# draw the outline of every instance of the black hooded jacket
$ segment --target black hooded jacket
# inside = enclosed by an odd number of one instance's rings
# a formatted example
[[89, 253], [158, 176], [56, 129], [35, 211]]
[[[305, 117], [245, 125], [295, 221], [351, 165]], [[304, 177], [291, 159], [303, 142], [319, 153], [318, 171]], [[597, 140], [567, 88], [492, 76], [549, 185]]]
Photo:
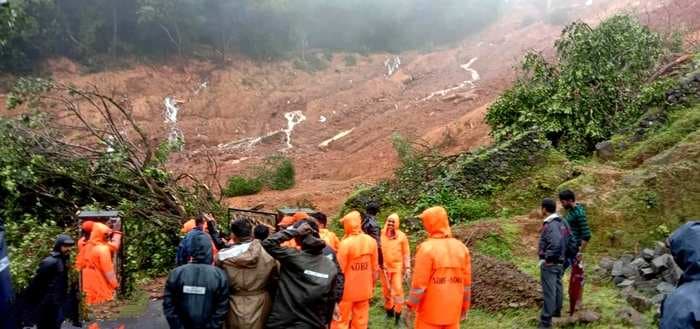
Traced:
[[[36, 323], [40, 320], [45, 321], [62, 321], [62, 318], [58, 318], [62, 312], [56, 312], [67, 307], [69, 282], [69, 268], [68, 266], [69, 256], [62, 254], [60, 248], [64, 245], [73, 245], [74, 241], [67, 235], [62, 235], [58, 236], [55, 242], [53, 251], [45, 258], [41, 262], [33, 278], [21, 297], [23, 321], [28, 324]], [[50, 317], [53, 319], [46, 319]]]
[[228, 310], [229, 285], [227, 276], [222, 270], [212, 265], [211, 241], [207, 235], [202, 234], [193, 237], [190, 246], [189, 254], [193, 257], [191, 263], [180, 266], [171, 271], [166, 283], [163, 302], [163, 310], [171, 329], [220, 329]]
[[326, 328], [332, 319], [332, 313], [338, 298], [336, 286], [342, 285], [342, 278], [339, 274], [338, 266], [328, 257], [324, 255], [325, 242], [308, 235], [302, 240], [302, 250], [281, 247], [282, 243], [297, 237], [299, 232], [294, 229], [288, 229], [272, 235], [262, 242], [263, 248], [274, 258], [280, 262], [280, 279], [279, 284], [270, 315], [266, 324], [267, 329], [317, 329]]

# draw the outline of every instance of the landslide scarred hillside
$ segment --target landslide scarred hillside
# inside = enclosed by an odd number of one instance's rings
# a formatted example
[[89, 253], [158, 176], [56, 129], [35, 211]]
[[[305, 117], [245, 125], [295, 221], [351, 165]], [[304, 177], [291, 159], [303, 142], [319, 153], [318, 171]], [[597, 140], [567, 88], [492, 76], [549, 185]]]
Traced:
[[[390, 176], [396, 163], [390, 137], [393, 133], [424, 138], [446, 152], [458, 152], [489, 143], [488, 128], [482, 120], [489, 102], [511, 83], [515, 74], [513, 66], [527, 49], [549, 52], [562, 27], [532, 5], [523, 1], [512, 3], [498, 21], [480, 33], [446, 49], [429, 52], [409, 52], [396, 55], [374, 54], [369, 56], [336, 54], [328, 61], [321, 52], [314, 55], [328, 66], [312, 73], [301, 70], [293, 62], [255, 62], [245, 58], [229, 58], [221, 64], [178, 59], [161, 65], [134, 65], [128, 68], [88, 74], [81, 73], [80, 68], [66, 60], [53, 60], [47, 66], [54, 79], [81, 85], [94, 84], [103, 89], [127, 93], [132, 102], [135, 116], [154, 137], [165, 138], [172, 133], [182, 134], [185, 141], [184, 151], [175, 155], [171, 164], [174, 171], [186, 171], [204, 177], [209, 170], [208, 157], [218, 160], [220, 181], [261, 161], [265, 157], [282, 151], [294, 160], [297, 172], [297, 187], [283, 192], [264, 192], [258, 195], [228, 200], [232, 205], [247, 206], [263, 202], [272, 207], [308, 199], [326, 211], [336, 211], [344, 198], [359, 184], [370, 183]], [[567, 21], [581, 18], [593, 23], [624, 8], [646, 13], [639, 16], [660, 26], [665, 13], [684, 12], [695, 3], [684, 0], [662, 2], [621, 0], [585, 6], [583, 1], [568, 11]], [[389, 70], [387, 64], [397, 64], [399, 60], [398, 70]], [[696, 16], [685, 15], [683, 19], [692, 23]], [[166, 97], [170, 113], [166, 118]], [[698, 27], [697, 21], [687, 27]]]

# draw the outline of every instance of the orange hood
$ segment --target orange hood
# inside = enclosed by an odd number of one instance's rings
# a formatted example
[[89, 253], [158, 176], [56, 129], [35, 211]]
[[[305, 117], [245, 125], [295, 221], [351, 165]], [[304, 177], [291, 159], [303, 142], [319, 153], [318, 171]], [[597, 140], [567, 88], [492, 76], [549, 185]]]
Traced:
[[427, 209], [419, 216], [422, 220], [424, 226], [426, 230], [431, 238], [438, 238], [451, 237], [451, 230], [449, 226], [449, 223], [447, 211], [442, 207], [434, 207]]
[[284, 216], [282, 220], [280, 221], [278, 225], [281, 227], [285, 228], [290, 226], [294, 224], [295, 222], [294, 218], [291, 216]]
[[292, 216], [294, 223], [295, 223], [302, 220], [310, 218], [309, 217], [309, 215], [307, 213], [303, 212], [297, 212]]
[[348, 235], [358, 234], [362, 232], [361, 229], [361, 221], [362, 221], [360, 213], [357, 211], [353, 211], [342, 217], [341, 222], [343, 223], [345, 234]]
[[107, 240], [107, 236], [110, 232], [111, 231], [108, 226], [104, 224], [99, 222], [95, 222], [92, 226], [92, 230], [91, 230], [89, 242], [93, 242], [97, 243], [100, 242], [106, 242]]
[[388, 223], [390, 219], [393, 219], [394, 223], [394, 227], [395, 231], [399, 231], [400, 229], [400, 218], [398, 214], [394, 213], [387, 217], [387, 219], [385, 222], [383, 230], [382, 230], [385, 235], [388, 228]]
[[82, 230], [83, 230], [86, 232], [91, 232], [94, 224], [94, 222], [90, 220], [85, 220], [81, 225]]

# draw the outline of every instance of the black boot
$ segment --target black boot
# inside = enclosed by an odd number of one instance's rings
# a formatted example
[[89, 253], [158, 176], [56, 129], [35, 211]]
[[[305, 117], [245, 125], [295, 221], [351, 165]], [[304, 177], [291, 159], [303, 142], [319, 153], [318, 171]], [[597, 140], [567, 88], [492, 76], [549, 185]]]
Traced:
[[387, 319], [390, 319], [394, 317], [395, 315], [395, 313], [393, 309], [387, 309], [386, 311], [386, 315]]
[[396, 312], [395, 315], [395, 325], [398, 326], [400, 322], [401, 318], [401, 314], [400, 312]]

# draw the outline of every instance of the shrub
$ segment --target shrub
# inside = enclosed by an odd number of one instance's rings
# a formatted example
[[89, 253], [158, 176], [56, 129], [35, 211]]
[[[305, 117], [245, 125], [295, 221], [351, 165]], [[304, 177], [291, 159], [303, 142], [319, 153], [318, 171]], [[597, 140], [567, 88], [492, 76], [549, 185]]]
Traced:
[[652, 69], [663, 52], [662, 41], [660, 37], [629, 16], [616, 16], [603, 22], [595, 29], [582, 22], [573, 23], [564, 29], [562, 37], [555, 43], [557, 54], [555, 61], [549, 62], [540, 53], [528, 53], [522, 63], [522, 74], [514, 86], [503, 94], [489, 109], [485, 120], [493, 127], [492, 134], [498, 140], [508, 139], [513, 135], [536, 127], [546, 134], [555, 146], [559, 146], [571, 155], [582, 155], [593, 149], [595, 144], [610, 137], [616, 130], [633, 122], [640, 116], [645, 100], [658, 99], [653, 97], [640, 97]]
[[292, 188], [295, 184], [295, 171], [294, 166], [291, 160], [285, 157], [274, 157], [268, 160], [268, 165], [270, 169], [268, 180], [268, 186], [274, 190], [284, 190]]
[[416, 204], [415, 213], [419, 213], [425, 209], [435, 206], [440, 206], [445, 207], [450, 217], [451, 223], [455, 223], [466, 222], [488, 217], [495, 215], [491, 208], [489, 202], [484, 199], [476, 198], [465, 198], [455, 191], [443, 190], [436, 193], [423, 194]]
[[230, 197], [242, 196], [249, 195], [257, 194], [261, 191], [263, 186], [263, 182], [258, 178], [248, 178], [240, 176], [232, 176], [229, 180], [226, 188], [224, 192], [225, 196]]

